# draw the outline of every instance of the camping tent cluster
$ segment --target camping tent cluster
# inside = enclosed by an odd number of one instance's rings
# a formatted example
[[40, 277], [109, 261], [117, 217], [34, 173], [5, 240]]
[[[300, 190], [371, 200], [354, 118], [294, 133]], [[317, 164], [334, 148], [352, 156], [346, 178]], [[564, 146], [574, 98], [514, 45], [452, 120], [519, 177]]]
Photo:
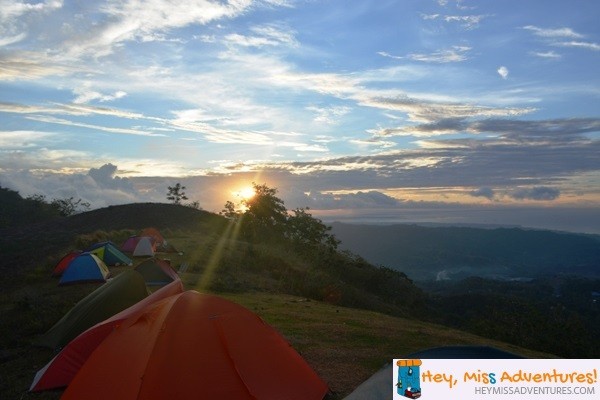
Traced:
[[[259, 399], [322, 400], [329, 391], [328, 386], [280, 334], [250, 310], [223, 298], [184, 289], [181, 279], [168, 261], [152, 255], [132, 268], [124, 269], [81, 300], [34, 344], [57, 350], [56, 356], [37, 372], [29, 391], [37, 391], [66, 388], [61, 399], [185, 399], [196, 398], [219, 399]], [[115, 246], [108, 242], [65, 256], [63, 278], [67, 273], [71, 262], [79, 257], [107, 265], [99, 258], [109, 255], [108, 260], [118, 259], [120, 264], [130, 265], [115, 252]], [[160, 286], [154, 292], [150, 286]]]
[[[73, 250], [66, 254], [56, 265], [51, 276], [60, 277], [59, 285], [87, 282], [105, 282], [110, 276], [109, 266], [129, 266], [133, 265], [132, 259], [124, 253], [128, 253], [133, 257], [150, 257], [155, 258], [157, 252], [177, 252], [173, 245], [169, 245], [160, 232], [155, 228], [145, 228], [139, 234], [130, 237], [119, 247], [110, 241], [98, 242], [83, 250]], [[161, 265], [166, 274], [172, 277], [174, 273]], [[172, 281], [172, 279], [163, 279], [159, 282], [166, 283]]]

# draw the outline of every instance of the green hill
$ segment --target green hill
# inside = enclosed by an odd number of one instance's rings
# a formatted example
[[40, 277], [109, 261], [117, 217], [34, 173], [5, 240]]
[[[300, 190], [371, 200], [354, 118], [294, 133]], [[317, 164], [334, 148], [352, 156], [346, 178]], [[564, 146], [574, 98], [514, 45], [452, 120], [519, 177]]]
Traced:
[[[354, 255], [316, 246], [299, 246], [290, 242], [271, 240], [243, 240], [235, 224], [221, 216], [179, 205], [161, 204], [130, 204], [105, 208], [71, 216], [0, 230], [0, 243], [4, 261], [1, 265], [3, 276], [0, 298], [0, 370], [1, 398], [59, 398], [59, 392], [32, 394], [26, 392], [36, 371], [52, 358], [51, 352], [31, 347], [31, 341], [43, 333], [79, 300], [98, 286], [94, 284], [59, 287], [50, 274], [55, 264], [66, 251], [104, 240], [111, 240], [119, 244], [127, 237], [146, 227], [156, 227], [179, 252], [165, 254], [176, 268], [185, 264], [186, 270], [181, 275], [187, 288], [216, 293], [234, 300], [250, 308], [281, 332], [327, 382], [339, 399], [391, 359], [428, 347], [453, 344], [486, 344], [528, 356], [543, 357], [549, 356], [421, 320], [427, 312], [426, 295], [402, 273], [373, 265]], [[111, 268], [114, 274], [127, 267]]]

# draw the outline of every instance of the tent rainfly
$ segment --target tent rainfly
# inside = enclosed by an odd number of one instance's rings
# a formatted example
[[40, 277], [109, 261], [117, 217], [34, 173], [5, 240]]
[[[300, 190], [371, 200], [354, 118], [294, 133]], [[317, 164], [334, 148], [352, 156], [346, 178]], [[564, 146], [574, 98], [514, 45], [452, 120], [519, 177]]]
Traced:
[[150, 227], [143, 229], [140, 234], [141, 237], [145, 236], [152, 237], [154, 240], [157, 246], [161, 246], [167, 243], [166, 242], [166, 241], [159, 231], [159, 230], [153, 227]]
[[123, 321], [133, 315], [139, 314], [141, 310], [154, 303], [176, 294], [183, 292], [184, 288], [181, 280], [177, 279], [126, 309], [86, 330], [71, 341], [44, 367], [38, 371], [31, 386], [29, 391], [38, 391], [61, 388], [67, 386], [82, 366], [97, 347], [111, 332], [119, 327]]
[[62, 275], [64, 271], [67, 267], [70, 262], [76, 257], [82, 253], [82, 251], [80, 250], [75, 250], [66, 254], [57, 264], [54, 269], [52, 273], [52, 276], [58, 277]]
[[328, 392], [327, 385], [276, 331], [248, 309], [222, 298], [193, 291], [186, 291], [153, 304], [125, 320], [113, 330], [89, 357], [61, 396], [62, 400], [78, 399], [188, 399], [192, 398], [252, 400], [271, 399], [304, 400], [321, 400]]
[[124, 254], [111, 242], [102, 242], [94, 245], [86, 250], [87, 251], [94, 254], [100, 258], [106, 265], [111, 266], [128, 265], [132, 265], [132, 260]]
[[96, 255], [87, 252], [83, 252], [72, 259], [66, 267], [59, 282], [59, 285], [84, 282], [104, 282], [110, 275], [108, 268]]
[[151, 286], [160, 285], [165, 285], [178, 278], [178, 274], [167, 260], [152, 257], [143, 261], [135, 267], [135, 270], [139, 272], [143, 277], [147, 285]]
[[133, 252], [133, 256], [154, 256], [155, 252], [155, 245], [153, 237], [142, 236], [139, 240]]
[[60, 349], [85, 330], [127, 308], [149, 295], [148, 290], [142, 276], [132, 269], [128, 269], [95, 290], [81, 300], [41, 337], [36, 340], [33, 344], [51, 348], [56, 350]]

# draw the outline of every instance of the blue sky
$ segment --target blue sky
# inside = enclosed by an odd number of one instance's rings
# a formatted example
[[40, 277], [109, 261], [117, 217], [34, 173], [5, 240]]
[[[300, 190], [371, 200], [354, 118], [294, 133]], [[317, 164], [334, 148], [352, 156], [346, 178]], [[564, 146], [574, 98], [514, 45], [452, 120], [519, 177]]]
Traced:
[[96, 207], [139, 201], [166, 201], [167, 186], [180, 182], [186, 186], [188, 196], [209, 211], [219, 211], [226, 200], [239, 201], [238, 191], [254, 182], [276, 187], [289, 208], [308, 206], [326, 220], [470, 223], [498, 223], [600, 233], [600, 106], [600, 2], [589, 0], [472, 1], [442, 0], [394, 1], [301, 0], [159, 1], [0, 1], [0, 185], [19, 191], [24, 196], [39, 193], [51, 198], [80, 197]]

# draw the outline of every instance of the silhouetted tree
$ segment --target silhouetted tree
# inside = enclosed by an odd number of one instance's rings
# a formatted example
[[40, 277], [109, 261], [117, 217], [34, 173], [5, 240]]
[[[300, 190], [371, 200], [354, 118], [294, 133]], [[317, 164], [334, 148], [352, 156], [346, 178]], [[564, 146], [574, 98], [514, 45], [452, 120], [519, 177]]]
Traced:
[[81, 199], [74, 200], [74, 196], [69, 198], [58, 199], [54, 199], [49, 203], [55, 207], [62, 216], [69, 216], [78, 213], [88, 211], [90, 208], [90, 202], [85, 202]]
[[223, 210], [219, 213], [229, 219], [235, 220], [236, 219], [240, 216], [241, 212], [237, 210], [235, 204], [231, 201], [227, 201], [224, 206]]
[[249, 199], [242, 200], [242, 204], [247, 208], [244, 213], [244, 217], [245, 232], [255, 239], [259, 236], [272, 238], [275, 237], [282, 237], [285, 230], [285, 226], [287, 219], [287, 212], [283, 200], [277, 197], [277, 189], [269, 187], [265, 184], [260, 185], [253, 183], [255, 195]]
[[181, 204], [182, 200], [187, 200], [188, 198], [185, 193], [184, 190], [187, 188], [179, 183], [175, 183], [177, 184], [174, 186], [168, 186], [167, 200], [171, 201], [175, 204]]
[[332, 229], [321, 222], [321, 220], [314, 217], [309, 212], [309, 207], [304, 208], [298, 208], [292, 211], [294, 214], [288, 217], [286, 233], [287, 237], [291, 239], [294, 243], [302, 245], [324, 245], [333, 250], [337, 249], [339, 242], [333, 235], [328, 232]]

